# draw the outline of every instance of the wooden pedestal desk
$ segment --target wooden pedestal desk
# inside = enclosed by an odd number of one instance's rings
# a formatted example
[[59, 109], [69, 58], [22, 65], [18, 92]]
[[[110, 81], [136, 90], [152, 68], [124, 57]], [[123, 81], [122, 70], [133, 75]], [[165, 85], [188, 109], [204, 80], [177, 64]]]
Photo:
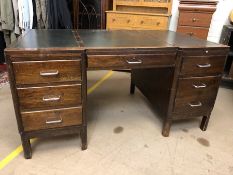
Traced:
[[229, 49], [227, 46], [216, 44], [169, 31], [123, 31], [87, 30], [71, 31], [73, 30], [31, 30], [26, 33], [5, 51], [10, 79], [11, 88], [16, 116], [20, 135], [21, 135], [25, 158], [31, 158], [31, 152], [30, 139], [36, 137], [55, 136], [63, 134], [81, 133], [82, 149], [87, 149], [87, 127], [85, 111], [86, 109], [87, 87], [87, 79], [86, 74], [87, 70], [132, 69], [132, 75], [130, 91], [132, 95], [136, 87], [147, 97], [154, 109], [159, 112], [164, 119], [164, 125], [162, 131], [163, 136], [168, 136], [172, 122], [173, 120], [186, 119], [194, 117], [202, 117], [201, 129], [206, 131], [211, 112], [214, 106], [225, 61]]

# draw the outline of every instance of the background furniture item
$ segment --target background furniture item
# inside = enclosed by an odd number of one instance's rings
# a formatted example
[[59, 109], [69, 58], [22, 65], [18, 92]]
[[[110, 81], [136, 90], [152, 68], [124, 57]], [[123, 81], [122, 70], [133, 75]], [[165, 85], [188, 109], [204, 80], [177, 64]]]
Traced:
[[166, 30], [168, 27], [169, 19], [171, 15], [172, 1], [173, 0], [114, 0], [113, 3], [113, 11], [107, 11], [107, 29], [129, 29], [134, 30], [132, 29], [151, 30]]
[[75, 29], [79, 28], [80, 29], [105, 29], [106, 27], [106, 15], [105, 11], [112, 9], [112, 0], [73, 0], [73, 12], [72, 12], [74, 27]]
[[207, 39], [208, 34], [210, 25], [212, 18], [213, 13], [215, 12], [216, 8], [217, 1], [215, 0], [180, 0], [179, 11], [179, 19], [178, 23], [177, 32], [185, 33], [186, 34], [190, 36], [194, 36], [203, 39]]
[[[86, 65], [82, 49], [78, 45], [71, 30], [40, 30], [38, 31], [32, 30], [24, 35], [26, 39], [19, 40], [13, 48], [5, 51], [7, 60], [10, 82], [15, 111], [17, 119], [19, 132], [21, 137], [25, 158], [29, 159], [32, 155], [30, 141], [31, 138], [38, 137], [59, 136], [57, 135], [80, 133], [82, 141], [82, 148], [83, 150], [87, 148], [86, 131], [86, 120], [85, 116], [86, 98]], [[17, 49], [19, 47], [22, 49]]]
[[231, 46], [230, 47], [230, 51], [228, 55], [227, 61], [226, 62], [224, 71], [223, 80], [228, 80], [233, 81], [233, 25], [226, 25], [224, 26], [223, 27], [222, 34], [220, 39], [220, 43], [227, 45]]
[[232, 10], [229, 17], [230, 22], [233, 23], [233, 10]]
[[86, 78], [86, 70], [132, 69], [132, 75], [130, 92], [134, 94], [135, 86], [145, 95], [152, 105], [152, 106], [164, 119], [164, 124], [162, 132], [163, 136], [169, 136], [170, 128], [173, 121], [198, 117], [202, 117], [201, 129], [206, 131], [211, 112], [214, 106], [225, 62], [229, 47], [189, 37], [175, 32], [165, 31], [125, 31], [116, 30], [112, 31], [100, 30], [78, 30], [73, 33], [69, 30], [53, 30], [43, 31], [31, 30], [14, 45], [6, 50], [7, 60], [9, 70], [11, 87], [19, 129], [21, 136], [26, 158], [30, 158], [31, 154], [29, 138], [41, 136], [75, 133], [81, 129], [82, 149], [86, 149], [86, 121], [85, 117], [87, 85]]

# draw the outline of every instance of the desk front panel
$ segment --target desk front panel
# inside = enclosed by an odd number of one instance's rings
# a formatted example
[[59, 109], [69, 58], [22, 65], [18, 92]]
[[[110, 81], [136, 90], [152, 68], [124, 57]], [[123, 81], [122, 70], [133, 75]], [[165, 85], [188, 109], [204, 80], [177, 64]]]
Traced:
[[123, 49], [113, 50], [109, 49], [111, 50], [105, 51], [87, 52], [88, 65], [88, 69], [128, 69], [143, 68], [164, 67], [175, 67], [176, 56], [177, 52], [176, 49], [160, 50], [162, 49], [146, 50], [127, 50]]

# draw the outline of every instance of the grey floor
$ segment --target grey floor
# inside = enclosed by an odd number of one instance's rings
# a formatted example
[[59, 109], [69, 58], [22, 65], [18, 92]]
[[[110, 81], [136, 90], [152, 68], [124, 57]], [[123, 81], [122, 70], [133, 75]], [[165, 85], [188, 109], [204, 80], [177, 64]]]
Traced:
[[[2, 175], [65, 175], [70, 174], [81, 175], [110, 175], [114, 174], [119, 175], [197, 175], [233, 175], [233, 90], [224, 88], [220, 88], [215, 107], [212, 114], [208, 129], [205, 133], [199, 129], [200, 119], [195, 119], [174, 123], [171, 129], [170, 137], [166, 138], [161, 136], [161, 128], [162, 124], [160, 119], [153, 111], [150, 105], [138, 90], [134, 96], [129, 95], [129, 74], [116, 72], [92, 93], [88, 97], [88, 148], [85, 152], [80, 150], [80, 140], [78, 136], [70, 136], [47, 139], [39, 139], [32, 145], [33, 151], [33, 158], [30, 160], [24, 160], [22, 153], [7, 165], [0, 173]], [[7, 85], [0, 89], [0, 161], [20, 145], [20, 138], [18, 134], [9, 85]], [[88, 73], [88, 86], [90, 87], [108, 71], [94, 71]]]

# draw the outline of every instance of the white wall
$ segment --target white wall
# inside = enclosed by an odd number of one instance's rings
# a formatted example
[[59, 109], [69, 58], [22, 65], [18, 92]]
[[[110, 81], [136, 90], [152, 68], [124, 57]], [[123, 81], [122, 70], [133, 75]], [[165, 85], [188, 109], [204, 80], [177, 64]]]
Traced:
[[[229, 20], [228, 19], [230, 12], [233, 8], [233, 0], [219, 0], [216, 11], [215, 12], [213, 15], [211, 23], [207, 40], [214, 42], [219, 42], [219, 41], [221, 34], [223, 25], [228, 24], [229, 24]], [[178, 9], [179, 1], [180, 0], [173, 0], [172, 15], [170, 23], [169, 30], [174, 31], [176, 31], [178, 21], [179, 13]]]

